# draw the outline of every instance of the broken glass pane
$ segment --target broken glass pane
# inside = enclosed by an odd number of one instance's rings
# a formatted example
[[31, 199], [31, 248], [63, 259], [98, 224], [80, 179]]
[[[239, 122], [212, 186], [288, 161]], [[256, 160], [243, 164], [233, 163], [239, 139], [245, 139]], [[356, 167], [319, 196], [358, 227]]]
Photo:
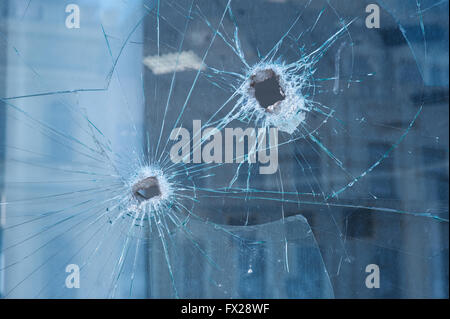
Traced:
[[0, 295], [5, 298], [332, 298], [380, 298], [448, 298], [448, 15], [448, 1], [360, 1], [352, 4], [339, 0], [265, 0], [243, 1], [170, 0], [96, 1], [17, 0], [0, 2]]

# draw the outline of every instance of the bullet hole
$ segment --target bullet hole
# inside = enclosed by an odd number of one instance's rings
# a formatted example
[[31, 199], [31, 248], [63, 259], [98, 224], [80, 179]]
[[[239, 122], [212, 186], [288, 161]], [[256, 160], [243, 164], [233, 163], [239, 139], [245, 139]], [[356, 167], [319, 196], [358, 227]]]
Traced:
[[250, 93], [255, 97], [259, 104], [264, 109], [269, 112], [274, 112], [278, 104], [285, 98], [285, 94], [283, 89], [280, 84], [279, 77], [272, 69], [266, 69], [258, 71], [250, 77]]
[[160, 185], [159, 184], [158, 180], [155, 176], [151, 176], [144, 179], [140, 181], [133, 185], [132, 190], [134, 198], [140, 203], [142, 202], [161, 195]]

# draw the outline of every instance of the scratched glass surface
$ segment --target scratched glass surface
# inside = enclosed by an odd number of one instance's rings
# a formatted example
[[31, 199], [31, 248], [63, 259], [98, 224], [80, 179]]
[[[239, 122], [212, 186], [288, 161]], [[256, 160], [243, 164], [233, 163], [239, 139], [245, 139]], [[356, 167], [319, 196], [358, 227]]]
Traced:
[[[4, 298], [405, 298], [448, 298], [448, 0], [351, 1], [331, 0], [176, 0], [108, 1], [0, 0], [0, 295]], [[228, 130], [249, 132], [242, 153], [225, 141]], [[374, 3], [380, 8], [380, 28], [368, 28], [366, 7]], [[371, 264], [379, 267], [379, 287], [367, 285]], [[171, 152], [184, 135], [189, 146]], [[265, 136], [263, 152], [259, 149], [261, 135]]]

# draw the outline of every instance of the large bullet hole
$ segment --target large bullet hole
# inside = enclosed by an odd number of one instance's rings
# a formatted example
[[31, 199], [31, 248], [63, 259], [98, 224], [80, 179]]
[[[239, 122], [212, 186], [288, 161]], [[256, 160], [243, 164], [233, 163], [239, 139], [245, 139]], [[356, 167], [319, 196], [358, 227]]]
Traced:
[[250, 79], [250, 84], [251, 90], [259, 104], [262, 107], [268, 111], [274, 111], [275, 106], [285, 98], [285, 94], [283, 89], [280, 84], [279, 80], [279, 76], [271, 69], [267, 69], [256, 72]]
[[156, 177], [152, 176], [144, 179], [140, 181], [133, 185], [132, 189], [133, 195], [139, 202], [140, 203], [142, 202], [161, 195], [161, 192], [158, 180]]

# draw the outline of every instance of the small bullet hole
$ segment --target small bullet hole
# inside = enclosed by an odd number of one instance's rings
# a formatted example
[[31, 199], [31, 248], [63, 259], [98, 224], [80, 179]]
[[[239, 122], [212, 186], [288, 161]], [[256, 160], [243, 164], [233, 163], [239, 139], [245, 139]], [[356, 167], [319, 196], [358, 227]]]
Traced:
[[133, 185], [132, 189], [133, 195], [139, 203], [161, 195], [161, 193], [159, 183], [157, 178], [153, 176], [151, 176], [140, 181]]
[[285, 99], [285, 94], [281, 86], [279, 81], [279, 77], [274, 71], [270, 69], [259, 71], [255, 74], [251, 76], [250, 81], [251, 79], [250, 85], [252, 89], [254, 96], [260, 105], [262, 107], [268, 111], [273, 111], [273, 107], [276, 103], [281, 101]]

